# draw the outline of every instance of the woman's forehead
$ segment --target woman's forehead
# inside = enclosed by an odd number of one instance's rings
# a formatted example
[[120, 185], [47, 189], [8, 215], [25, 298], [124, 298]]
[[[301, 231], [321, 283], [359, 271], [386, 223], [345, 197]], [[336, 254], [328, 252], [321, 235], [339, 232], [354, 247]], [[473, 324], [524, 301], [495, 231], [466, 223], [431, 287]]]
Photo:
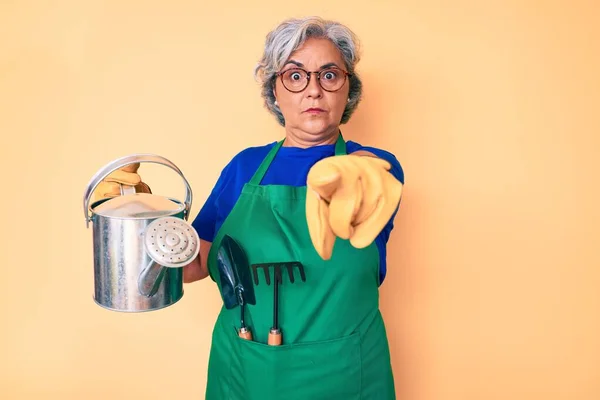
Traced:
[[335, 45], [329, 39], [313, 38], [308, 38], [299, 48], [292, 52], [286, 63], [292, 63], [300, 67], [322, 68], [333, 65], [340, 67], [343, 65], [343, 61], [341, 53]]

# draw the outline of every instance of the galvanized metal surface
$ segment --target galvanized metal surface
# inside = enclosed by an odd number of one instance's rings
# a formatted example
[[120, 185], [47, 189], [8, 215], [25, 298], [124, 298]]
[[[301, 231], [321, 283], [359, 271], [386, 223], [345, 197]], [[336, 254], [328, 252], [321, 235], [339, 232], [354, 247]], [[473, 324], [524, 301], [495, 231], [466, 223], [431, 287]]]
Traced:
[[[189, 216], [192, 195], [190, 186], [180, 170], [169, 161], [157, 155], [132, 155], [113, 161], [94, 175], [84, 194], [84, 209], [86, 217], [86, 225], [91, 222], [93, 226], [92, 233], [93, 238], [94, 300], [98, 305], [109, 310], [124, 312], [144, 312], [162, 309], [174, 304], [183, 297], [183, 266], [190, 262], [183, 263], [178, 267], [166, 267], [159, 264], [149, 256], [145, 240], [146, 227], [158, 219], [174, 216], [193, 229], [186, 221]], [[96, 186], [111, 172], [132, 163], [145, 161], [166, 165], [178, 172], [186, 184], [186, 195], [184, 203], [174, 199], [170, 199], [178, 205], [177, 210], [164, 210], [163, 214], [153, 209], [152, 218], [134, 218], [105, 216], [94, 213], [94, 208], [111, 199], [104, 199], [90, 205], [90, 199]], [[197, 248], [194, 252], [194, 259], [197, 254]]]

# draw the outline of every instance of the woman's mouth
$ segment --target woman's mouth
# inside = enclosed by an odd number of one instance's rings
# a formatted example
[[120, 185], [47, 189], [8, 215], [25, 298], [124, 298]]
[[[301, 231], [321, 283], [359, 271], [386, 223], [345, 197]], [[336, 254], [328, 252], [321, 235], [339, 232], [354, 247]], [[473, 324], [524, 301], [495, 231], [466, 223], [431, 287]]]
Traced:
[[310, 108], [303, 111], [306, 113], [313, 114], [317, 114], [324, 113], [325, 111], [325, 110], [318, 108]]

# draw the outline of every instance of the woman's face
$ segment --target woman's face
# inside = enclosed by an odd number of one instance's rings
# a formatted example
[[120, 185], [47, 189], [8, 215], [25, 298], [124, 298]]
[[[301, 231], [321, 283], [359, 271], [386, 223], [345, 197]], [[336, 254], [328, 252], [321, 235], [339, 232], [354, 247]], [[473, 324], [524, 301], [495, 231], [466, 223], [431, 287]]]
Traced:
[[[274, 93], [282, 113], [285, 119], [286, 131], [291, 140], [297, 145], [308, 146], [330, 140], [338, 133], [340, 121], [347, 102], [349, 90], [349, 82], [344, 72], [346, 69], [340, 52], [330, 40], [319, 38], [310, 38], [292, 54], [280, 72], [284, 72], [283, 79], [286, 85], [282, 81], [282, 76], [277, 77]], [[302, 89], [305, 78], [302, 72], [298, 68], [308, 71], [324, 71], [321, 75], [321, 84], [328, 89], [340, 89], [333, 92], [325, 90], [319, 83], [316, 74], [311, 74], [308, 86], [303, 90], [295, 93], [285, 88], [286, 86], [294, 91]], [[337, 70], [329, 67], [337, 67]]]

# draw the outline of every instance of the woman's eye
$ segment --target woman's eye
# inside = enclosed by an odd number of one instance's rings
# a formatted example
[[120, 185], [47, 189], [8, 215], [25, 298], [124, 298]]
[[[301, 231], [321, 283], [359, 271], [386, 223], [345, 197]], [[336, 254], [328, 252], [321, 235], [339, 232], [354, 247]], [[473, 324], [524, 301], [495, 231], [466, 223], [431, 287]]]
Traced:
[[291, 74], [291, 79], [294, 80], [300, 80], [301, 78], [301, 74], [296, 72]]
[[329, 71], [324, 74], [324, 78], [327, 80], [331, 80], [336, 78], [336, 73], [332, 71]]

